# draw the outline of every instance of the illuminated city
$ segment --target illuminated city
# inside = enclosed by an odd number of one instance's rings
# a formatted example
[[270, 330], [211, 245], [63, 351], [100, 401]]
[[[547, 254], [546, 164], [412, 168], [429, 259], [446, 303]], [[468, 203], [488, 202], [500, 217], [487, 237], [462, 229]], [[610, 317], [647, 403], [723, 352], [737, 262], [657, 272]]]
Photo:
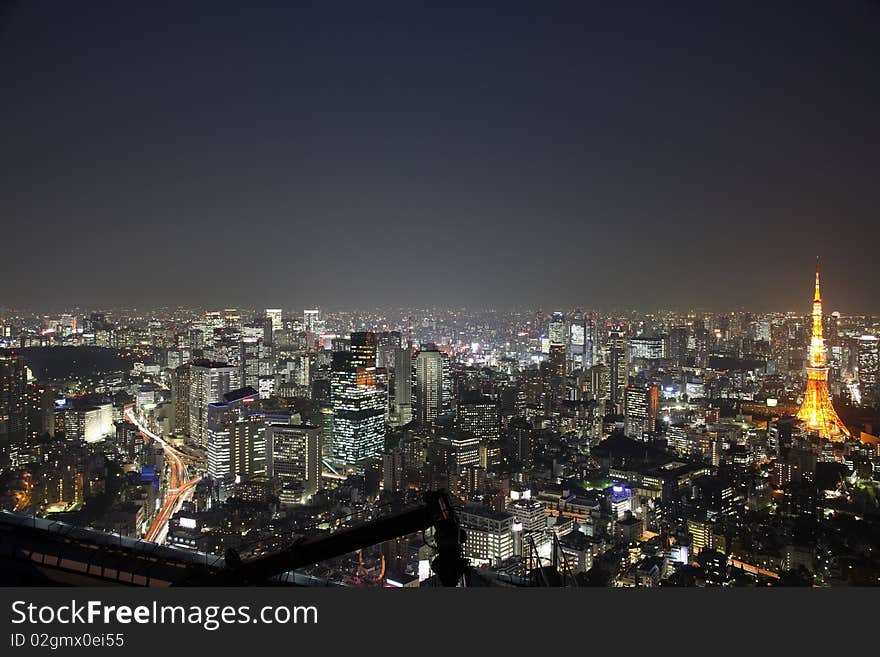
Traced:
[[[795, 582], [824, 586], [869, 583], [880, 575], [871, 541], [877, 529], [879, 317], [823, 315], [818, 267], [811, 313], [606, 313], [586, 309], [514, 311], [421, 310], [336, 312], [319, 308], [85, 312], [75, 309], [56, 315], [4, 313], [2, 326], [3, 502], [6, 523], [33, 516], [107, 535], [137, 539], [133, 552], [155, 543], [203, 560], [253, 560], [282, 553], [293, 544], [359, 528], [366, 533], [420, 505], [429, 491], [445, 491], [466, 537], [460, 548], [470, 585], [505, 586], [761, 586]], [[350, 586], [437, 586], [430, 532], [408, 532], [283, 574], [299, 583]]]
[[[880, 585], [880, 167], [880, 3], [809, 0], [748, 3], [467, 2], [54, 2], [0, 2], [0, 246], [0, 586], [215, 587], [259, 596], [271, 586], [284, 593], [391, 588], [848, 588]], [[581, 619], [539, 618], [555, 605], [517, 606], [543, 627], [577, 628]], [[369, 630], [383, 641], [409, 622]], [[174, 644], [163, 626], [146, 646]]]

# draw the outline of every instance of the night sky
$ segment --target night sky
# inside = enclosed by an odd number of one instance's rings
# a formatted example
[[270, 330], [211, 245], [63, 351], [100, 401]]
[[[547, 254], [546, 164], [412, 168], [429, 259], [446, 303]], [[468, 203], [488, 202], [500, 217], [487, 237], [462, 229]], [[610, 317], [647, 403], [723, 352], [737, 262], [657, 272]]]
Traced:
[[177, 305], [304, 306], [657, 307], [809, 311], [814, 257], [822, 255], [827, 311], [880, 312], [880, 3], [867, 0], [720, 2], [259, 2], [48, 2], [31, 0], [0, 3], [0, 305], [38, 308]]

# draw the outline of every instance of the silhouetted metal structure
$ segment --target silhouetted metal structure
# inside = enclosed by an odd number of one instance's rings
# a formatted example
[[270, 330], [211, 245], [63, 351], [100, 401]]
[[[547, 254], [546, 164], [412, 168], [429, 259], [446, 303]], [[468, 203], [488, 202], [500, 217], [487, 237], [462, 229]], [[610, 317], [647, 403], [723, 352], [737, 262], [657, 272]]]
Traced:
[[460, 528], [449, 499], [444, 491], [433, 491], [426, 494], [424, 503], [361, 525], [323, 536], [299, 539], [289, 547], [269, 555], [244, 561], [232, 550], [222, 558], [39, 518], [0, 511], [0, 582], [7, 585], [67, 585], [76, 586], [112, 583], [133, 586], [232, 586], [322, 583], [295, 570], [402, 536], [431, 529], [437, 554], [431, 566], [444, 587], [468, 582], [470, 570], [469, 561], [461, 556], [465, 533]]

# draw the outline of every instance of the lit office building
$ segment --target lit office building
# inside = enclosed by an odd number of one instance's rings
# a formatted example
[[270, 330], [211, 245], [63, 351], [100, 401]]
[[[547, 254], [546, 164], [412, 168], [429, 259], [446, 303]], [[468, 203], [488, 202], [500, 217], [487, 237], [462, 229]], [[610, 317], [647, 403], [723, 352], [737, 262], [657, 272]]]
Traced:
[[486, 442], [494, 442], [498, 440], [500, 435], [500, 419], [498, 405], [494, 400], [485, 397], [481, 399], [461, 401], [457, 404], [456, 413], [459, 428], [463, 431], [472, 433], [480, 440]]
[[385, 423], [385, 412], [387, 401], [387, 389], [382, 385], [376, 367], [355, 366], [355, 358], [351, 352], [338, 352], [333, 355], [331, 374], [331, 401], [334, 412], [333, 429], [333, 451], [335, 456], [349, 463], [380, 454], [384, 447]]
[[528, 553], [530, 542], [541, 543], [548, 525], [544, 502], [525, 498], [511, 500], [507, 505], [507, 511], [514, 516], [513, 530], [514, 542], [514, 552], [518, 557]]
[[626, 337], [620, 332], [612, 332], [609, 337], [610, 396], [613, 403], [619, 407], [623, 405], [624, 401], [624, 392], [628, 383], [628, 364], [627, 341]]
[[551, 345], [565, 345], [565, 318], [562, 312], [557, 311], [553, 313], [549, 325], [548, 336]]
[[238, 387], [238, 372], [236, 368], [226, 363], [199, 360], [192, 363], [190, 369], [189, 401], [188, 405], [190, 416], [190, 438], [194, 445], [201, 447], [206, 447], [208, 438], [208, 405], [221, 400], [226, 393]]
[[625, 390], [625, 431], [628, 436], [642, 438], [645, 433], [650, 431], [654, 428], [650, 424], [650, 406], [648, 392], [644, 386], [636, 385], [628, 385]]
[[395, 368], [395, 363], [396, 351], [401, 347], [401, 335], [399, 331], [385, 331], [376, 334], [376, 366], [381, 369], [385, 369], [389, 372]]
[[420, 351], [414, 360], [413, 416], [417, 421], [428, 424], [434, 422], [438, 416], [448, 410], [451, 402], [448, 385], [449, 373], [448, 356], [434, 348]]
[[32, 383], [26, 386], [26, 411], [27, 415], [26, 426], [28, 439], [34, 440], [45, 434], [54, 435], [54, 391], [50, 388]]
[[548, 397], [549, 406], [554, 409], [557, 404], [565, 398], [565, 391], [566, 357], [565, 346], [561, 344], [551, 344], [549, 350], [547, 359], [543, 365], [546, 367], [547, 375], [547, 381], [545, 389]]
[[662, 337], [634, 337], [629, 339], [629, 349], [630, 359], [642, 359], [655, 360], [665, 358], [665, 343]]
[[352, 364], [356, 367], [376, 367], [377, 353], [377, 334], [373, 332], [352, 332], [350, 338], [350, 344], [349, 349], [352, 356]]
[[27, 427], [26, 391], [27, 385], [27, 370], [23, 359], [14, 355], [9, 356], [0, 356], [0, 450], [7, 452], [12, 446], [16, 446], [24, 441]]
[[307, 309], [303, 311], [303, 331], [309, 334], [316, 335], [323, 331], [323, 327], [320, 318], [320, 311], [317, 309]]
[[239, 345], [239, 368], [238, 381], [240, 386], [249, 386], [255, 388], [259, 388], [259, 381], [261, 374], [261, 365], [264, 349], [263, 341], [259, 338], [251, 337], [247, 337], [242, 339]]
[[859, 338], [858, 345], [858, 377], [862, 398], [869, 398], [880, 397], [880, 389], [878, 385], [880, 381], [880, 339], [873, 335], [864, 335]]
[[280, 424], [266, 426], [266, 438], [271, 450], [272, 457], [270, 475], [279, 478], [283, 485], [293, 484], [301, 486], [305, 496], [311, 496], [319, 489], [322, 466], [322, 456], [321, 431], [319, 427], [308, 425], [285, 425]]
[[468, 506], [458, 512], [460, 527], [467, 533], [467, 540], [463, 546], [463, 556], [476, 565], [485, 564], [493, 565], [512, 557], [514, 553], [514, 539], [513, 534], [514, 516], [506, 512], [497, 512], [484, 507], [474, 506]]
[[590, 368], [590, 388], [593, 398], [600, 400], [610, 399], [611, 382], [610, 368], [602, 363], [599, 363]]
[[395, 350], [393, 374], [394, 404], [393, 414], [397, 425], [408, 424], [412, 419], [412, 375], [413, 367], [412, 350], [408, 347], [399, 347]]
[[265, 317], [271, 322], [271, 330], [274, 336], [274, 332], [282, 331], [283, 329], [282, 309], [265, 309]]
[[92, 399], [87, 397], [69, 399], [57, 405], [55, 411], [55, 427], [63, 429], [66, 439], [74, 441], [83, 441], [89, 443], [95, 443], [103, 441], [108, 436], [115, 435], [115, 427], [113, 423], [113, 406], [109, 401], [93, 403]]
[[171, 374], [171, 398], [173, 413], [172, 431], [177, 434], [190, 435], [190, 412], [189, 408], [190, 394], [190, 364], [184, 364], [174, 369]]
[[568, 324], [566, 351], [566, 373], [570, 374], [575, 371], [587, 368], [593, 363], [590, 352], [591, 344], [587, 335], [586, 316], [580, 311], [573, 313]]
[[440, 438], [438, 444], [444, 451], [446, 455], [446, 462], [447, 472], [459, 474], [468, 466], [480, 466], [479, 440], [475, 436], [461, 433], [453, 436]]
[[208, 475], [216, 480], [238, 474], [267, 474], [267, 453], [264, 436], [260, 435], [262, 427], [259, 415], [259, 395], [255, 389], [247, 387], [223, 394], [221, 401], [207, 404], [207, 433]]

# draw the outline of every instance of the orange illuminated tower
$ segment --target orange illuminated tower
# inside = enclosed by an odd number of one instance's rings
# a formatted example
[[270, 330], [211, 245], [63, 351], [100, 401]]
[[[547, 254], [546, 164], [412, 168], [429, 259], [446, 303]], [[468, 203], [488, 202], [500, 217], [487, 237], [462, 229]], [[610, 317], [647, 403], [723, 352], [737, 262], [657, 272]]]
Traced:
[[824, 342], [822, 321], [823, 317], [820, 290], [819, 266], [817, 257], [815, 280], [815, 291], [812, 309], [812, 330], [807, 371], [807, 384], [804, 398], [798, 413], [798, 418], [806, 423], [809, 430], [818, 432], [821, 437], [835, 441], [840, 441], [851, 435], [833, 408], [827, 384], [826, 352]]

